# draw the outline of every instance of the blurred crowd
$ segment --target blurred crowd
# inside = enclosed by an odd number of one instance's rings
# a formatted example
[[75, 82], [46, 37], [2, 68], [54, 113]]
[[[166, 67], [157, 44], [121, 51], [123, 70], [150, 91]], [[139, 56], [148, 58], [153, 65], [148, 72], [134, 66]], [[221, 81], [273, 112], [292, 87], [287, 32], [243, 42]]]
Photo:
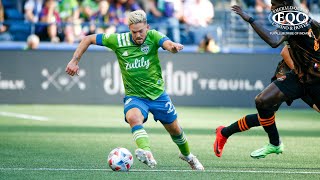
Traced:
[[[191, 28], [199, 29], [207, 27], [213, 21], [214, 13], [213, 3], [209, 0], [121, 0], [27, 0], [22, 2], [24, 20], [33, 24], [33, 34], [37, 35], [41, 41], [50, 41], [55, 43], [63, 41], [69, 43], [79, 42], [83, 36], [95, 33], [106, 33], [123, 32], [128, 31], [126, 16], [128, 12], [133, 11], [138, 9], [142, 9], [146, 11], [148, 15], [148, 22], [156, 29], [164, 33], [169, 35], [172, 40], [180, 43], [180, 28], [182, 23]], [[2, 14], [5, 14], [6, 9], [1, 8]], [[2, 15], [1, 23], [5, 17], [9, 18], [11, 17]], [[9, 0], [0, 0], [3, 2]], [[8, 40], [8, 37], [2, 39]]]
[[[97, 33], [106, 33], [123, 32], [128, 31], [126, 16], [128, 12], [139, 9], [145, 10], [148, 16], [148, 23], [155, 29], [165, 34], [175, 42], [182, 42], [181, 35], [187, 32], [187, 36], [192, 38], [192, 43], [200, 45], [200, 51], [208, 51], [205, 49], [212, 49], [216, 52], [219, 47], [207, 48], [206, 45], [215, 46], [214, 38], [210, 33], [208, 28], [214, 21], [215, 12], [213, 4], [214, 0], [0, 0], [0, 40], [15, 40], [10, 33], [10, 23], [5, 22], [14, 22], [21, 19], [24, 23], [23, 26], [31, 25], [30, 36], [26, 40], [31, 42], [48, 41], [53, 43], [64, 42], [72, 44], [78, 42], [86, 35]], [[270, 0], [222, 0], [230, 5], [230, 3], [241, 3], [248, 8], [252, 8], [258, 12], [262, 12], [270, 8]], [[307, 8], [316, 8], [312, 2], [316, 0], [301, 0], [301, 4]]]
[[[245, 7], [250, 9], [250, 8], [255, 10], [256, 12], [260, 13], [271, 8], [271, 0], [239, 0], [242, 1]], [[319, 13], [319, 10], [320, 4], [319, 0], [295, 0], [293, 1], [304, 9], [309, 11], [313, 13]]]

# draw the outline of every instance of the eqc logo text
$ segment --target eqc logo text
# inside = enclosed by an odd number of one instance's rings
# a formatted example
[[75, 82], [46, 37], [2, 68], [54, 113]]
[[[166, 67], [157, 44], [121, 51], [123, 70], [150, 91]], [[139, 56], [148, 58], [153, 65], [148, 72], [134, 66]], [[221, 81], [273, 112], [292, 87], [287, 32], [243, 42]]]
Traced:
[[294, 31], [307, 27], [308, 23], [309, 17], [306, 13], [303, 12], [303, 10], [297, 7], [291, 6], [284, 6], [273, 10], [269, 17], [269, 19], [273, 26], [277, 27], [281, 30], [290, 31]]

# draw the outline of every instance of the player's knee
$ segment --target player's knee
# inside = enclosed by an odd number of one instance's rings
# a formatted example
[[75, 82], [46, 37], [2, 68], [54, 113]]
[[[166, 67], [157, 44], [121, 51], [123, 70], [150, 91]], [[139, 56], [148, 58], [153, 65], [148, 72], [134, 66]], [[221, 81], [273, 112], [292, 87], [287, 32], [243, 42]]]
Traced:
[[255, 100], [256, 108], [260, 109], [264, 109], [267, 108], [268, 104], [267, 106], [266, 99], [260, 94], [258, 94], [255, 98]]
[[136, 113], [129, 113], [131, 114], [127, 114], [126, 117], [127, 121], [131, 124], [140, 124], [142, 123], [144, 118], [143, 116]]

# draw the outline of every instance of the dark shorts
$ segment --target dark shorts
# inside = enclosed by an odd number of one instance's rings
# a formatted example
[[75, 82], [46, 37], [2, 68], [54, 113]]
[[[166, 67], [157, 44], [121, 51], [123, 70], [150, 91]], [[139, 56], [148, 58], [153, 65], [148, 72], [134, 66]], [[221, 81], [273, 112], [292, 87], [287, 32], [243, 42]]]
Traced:
[[292, 71], [288, 72], [286, 75], [276, 79], [274, 82], [276, 86], [280, 89], [281, 92], [285, 94], [289, 100], [293, 100], [301, 98], [305, 96], [308, 96], [312, 99], [313, 103], [317, 105], [317, 107], [320, 107], [320, 84], [319, 82], [311, 84], [301, 83], [299, 80], [298, 76]]

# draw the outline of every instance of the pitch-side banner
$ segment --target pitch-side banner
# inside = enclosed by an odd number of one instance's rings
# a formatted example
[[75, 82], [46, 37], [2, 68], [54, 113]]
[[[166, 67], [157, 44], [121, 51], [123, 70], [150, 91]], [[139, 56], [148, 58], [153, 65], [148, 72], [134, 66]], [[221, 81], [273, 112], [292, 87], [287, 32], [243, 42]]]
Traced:
[[[65, 67], [74, 53], [71, 51], [0, 51], [0, 103], [5, 104], [29, 103], [40, 104], [123, 104], [124, 91], [119, 66], [115, 56], [112, 52], [106, 51], [88, 51], [81, 58], [79, 76], [69, 77], [65, 72]], [[254, 98], [260, 92], [270, 83], [270, 78], [273, 74], [277, 64], [280, 59], [280, 55], [262, 54], [205, 54], [185, 53], [173, 54], [160, 52], [159, 55], [161, 60], [163, 76], [166, 84], [166, 90], [171, 96], [174, 105], [199, 106], [249, 107], [255, 107]], [[296, 107], [307, 107], [299, 101], [293, 104]]]

